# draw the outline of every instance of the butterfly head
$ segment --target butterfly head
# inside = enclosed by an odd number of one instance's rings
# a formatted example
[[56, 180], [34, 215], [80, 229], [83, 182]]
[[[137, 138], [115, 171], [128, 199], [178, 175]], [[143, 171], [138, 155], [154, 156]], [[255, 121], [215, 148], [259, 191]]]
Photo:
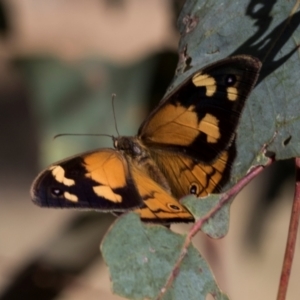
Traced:
[[143, 152], [143, 148], [140, 141], [137, 138], [133, 137], [119, 136], [113, 138], [114, 146], [116, 149], [120, 151], [129, 156], [134, 157], [140, 156]]

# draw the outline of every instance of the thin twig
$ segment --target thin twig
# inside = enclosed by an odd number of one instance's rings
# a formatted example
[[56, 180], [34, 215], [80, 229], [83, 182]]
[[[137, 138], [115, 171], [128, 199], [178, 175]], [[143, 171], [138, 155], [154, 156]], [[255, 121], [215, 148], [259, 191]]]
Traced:
[[279, 287], [278, 291], [277, 300], [285, 300], [287, 292], [288, 286], [294, 255], [296, 241], [298, 229], [300, 213], [300, 158], [295, 158], [296, 174], [295, 190], [293, 203], [290, 222], [285, 254], [282, 269]]

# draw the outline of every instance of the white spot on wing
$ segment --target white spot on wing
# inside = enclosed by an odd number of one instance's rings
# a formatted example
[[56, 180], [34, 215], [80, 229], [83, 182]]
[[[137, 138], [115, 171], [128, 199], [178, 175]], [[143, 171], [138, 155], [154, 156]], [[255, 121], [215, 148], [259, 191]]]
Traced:
[[75, 195], [68, 192], [64, 192], [64, 198], [72, 202], [78, 202], [78, 197]]
[[56, 180], [61, 183], [67, 186], [70, 186], [75, 185], [75, 181], [72, 179], [66, 178], [65, 175], [65, 170], [60, 166], [53, 166], [49, 169], [52, 170], [52, 174], [55, 179]]

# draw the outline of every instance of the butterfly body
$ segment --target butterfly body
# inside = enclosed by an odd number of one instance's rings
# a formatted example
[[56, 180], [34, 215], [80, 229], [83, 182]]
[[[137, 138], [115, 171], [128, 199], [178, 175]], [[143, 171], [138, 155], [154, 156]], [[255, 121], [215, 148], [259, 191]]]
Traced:
[[258, 59], [248, 56], [237, 56], [219, 61], [193, 74], [158, 105], [140, 127], [136, 137], [113, 137], [114, 149], [101, 149], [79, 155], [54, 164], [41, 173], [33, 183], [31, 191], [33, 201], [40, 206], [53, 207], [71, 207], [113, 212], [118, 215], [129, 210], [136, 211], [144, 221], [163, 223], [194, 221], [193, 215], [177, 200], [188, 194], [194, 194], [198, 197], [220, 190], [222, 183], [228, 180], [231, 165], [235, 155], [234, 140], [237, 125], [247, 97], [256, 81], [261, 64]]
[[123, 154], [130, 163], [141, 169], [152, 179], [156, 182], [167, 191], [167, 192], [171, 194], [171, 190], [167, 180], [151, 156], [146, 146], [142, 144], [141, 140], [137, 137], [131, 137], [121, 136], [113, 139], [115, 148]]

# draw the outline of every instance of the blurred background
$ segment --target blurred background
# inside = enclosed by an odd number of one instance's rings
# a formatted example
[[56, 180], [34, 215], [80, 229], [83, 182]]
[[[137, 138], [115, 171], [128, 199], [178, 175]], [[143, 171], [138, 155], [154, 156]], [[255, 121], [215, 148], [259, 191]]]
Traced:
[[[111, 94], [116, 92], [115, 107], [118, 127], [121, 135], [134, 135], [145, 116], [162, 98], [174, 74], [177, 62], [177, 47], [179, 35], [176, 29], [176, 19], [184, 1], [158, 0], [67, 0], [63, 1], [1, 0], [0, 5], [0, 299], [10, 300], [19, 299], [50, 299], [63, 300], [122, 299], [111, 293], [108, 271], [99, 252], [100, 241], [114, 218], [108, 214], [67, 210], [43, 209], [35, 206], [30, 200], [29, 189], [34, 177], [50, 163], [84, 151], [105, 146], [112, 147], [112, 141], [105, 137], [63, 137], [53, 140], [54, 135], [61, 133], [103, 133], [116, 135], [112, 110]], [[220, 286], [233, 300], [275, 299], [283, 257], [293, 194], [293, 162], [279, 162], [267, 170], [252, 183], [237, 197], [232, 206], [229, 234], [220, 241], [212, 241], [200, 233], [195, 239], [204, 256], [209, 260]], [[298, 299], [300, 292], [298, 281], [300, 270], [299, 246], [298, 245], [287, 299]], [[188, 226], [173, 225], [172, 229], [181, 232], [188, 230]]]

